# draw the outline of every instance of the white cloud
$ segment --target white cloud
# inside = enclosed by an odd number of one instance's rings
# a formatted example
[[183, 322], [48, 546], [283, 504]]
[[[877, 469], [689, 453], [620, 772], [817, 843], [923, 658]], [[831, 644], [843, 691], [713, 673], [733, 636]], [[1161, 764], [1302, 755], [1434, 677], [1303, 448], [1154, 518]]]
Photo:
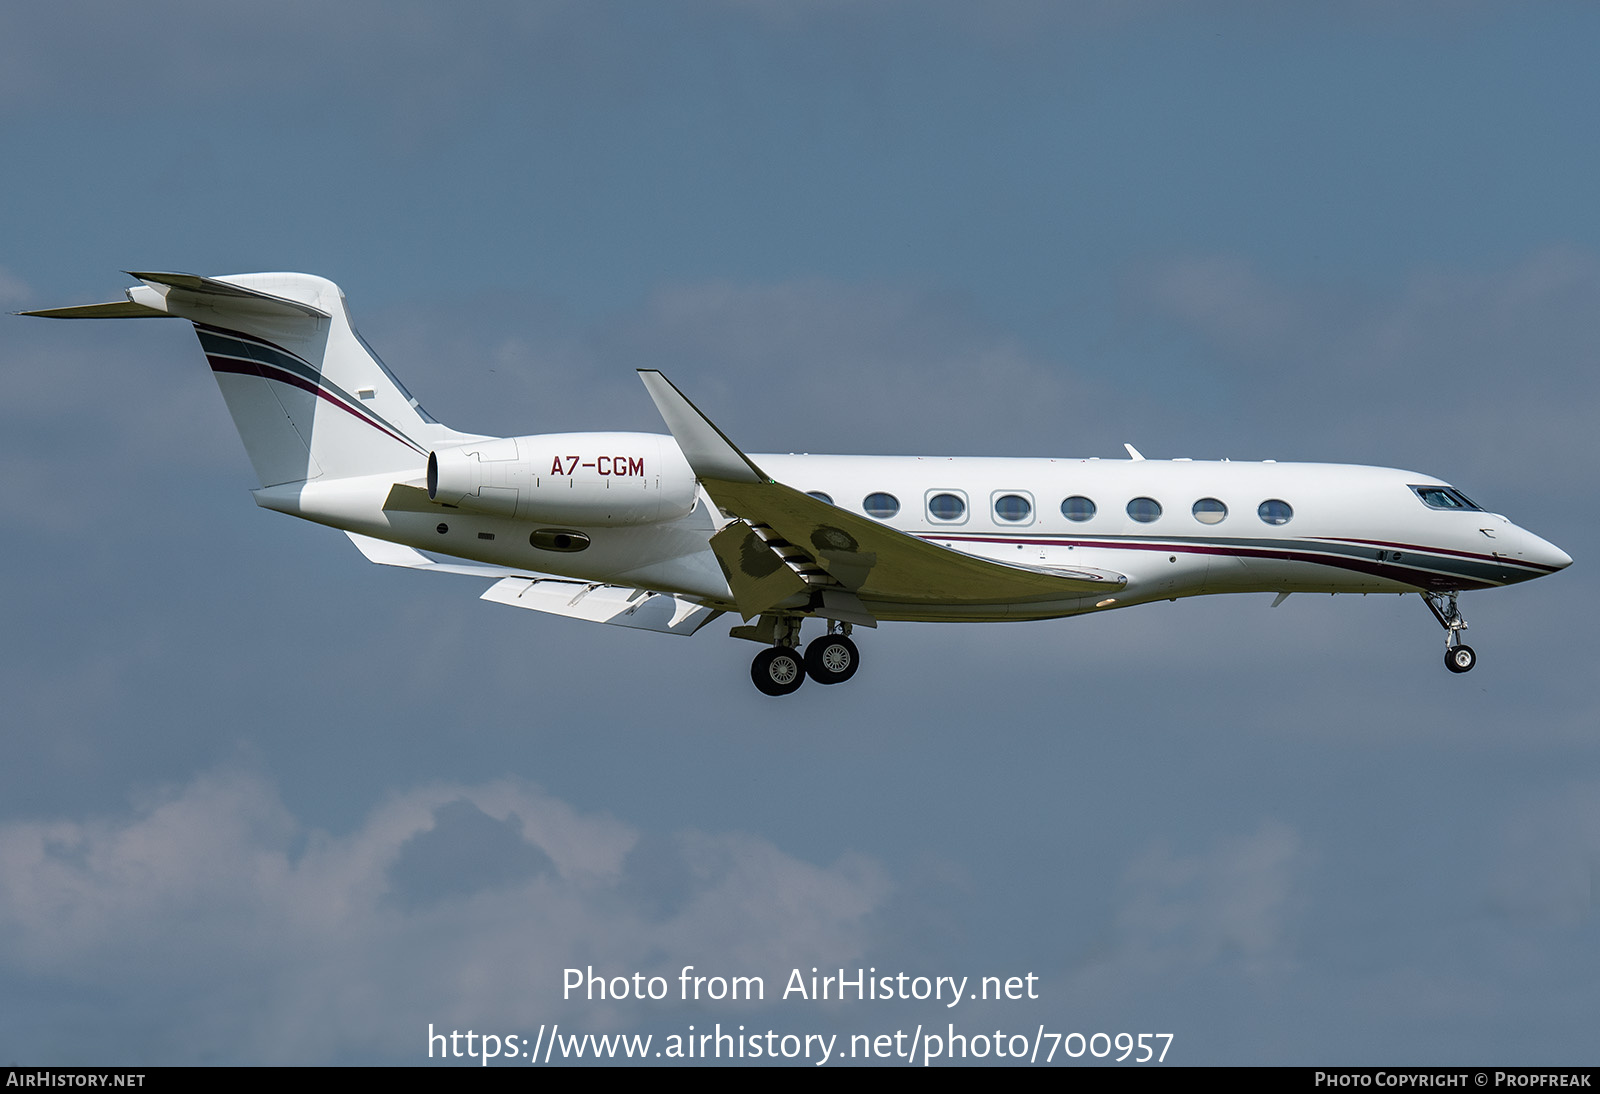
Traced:
[[[203, 1047], [227, 1060], [307, 1063], [352, 1058], [413, 1058], [428, 1022], [525, 1029], [560, 1010], [562, 969], [591, 964], [611, 974], [641, 971], [675, 975], [681, 964], [725, 963], [724, 972], [767, 975], [793, 964], [855, 960], [866, 944], [866, 919], [885, 902], [890, 886], [875, 863], [851, 857], [825, 868], [802, 862], [751, 835], [680, 832], [667, 839], [670, 878], [631, 859], [641, 834], [616, 819], [587, 814], [524, 783], [421, 787], [395, 796], [346, 836], [304, 830], [262, 778], [213, 773], [115, 820], [10, 823], [0, 828], [0, 959], [8, 976], [80, 986], [111, 994], [135, 991], [183, 1001], [164, 1013], [155, 1040], [172, 1053], [160, 1062], [203, 1059]], [[504, 852], [503, 840], [477, 846], [459, 837], [470, 830], [516, 832], [551, 866], [473, 888], [441, 886], [444, 896], [407, 907], [394, 899], [394, 866], [414, 840], [467, 813], [482, 819], [453, 828], [454, 856], [469, 879], [487, 850]], [[125, 1014], [112, 1012], [97, 1022], [112, 1052]], [[594, 1007], [584, 1013], [597, 1027], [620, 1020], [617, 1013]], [[651, 897], [665, 886], [679, 890], [666, 912]], [[435, 856], [433, 870], [450, 870], [449, 857]]]
[[1103, 952], [1070, 978], [1070, 990], [1085, 1000], [1110, 999], [1133, 994], [1153, 984], [1169, 983], [1196, 972], [1238, 972], [1255, 980], [1281, 977], [1295, 966], [1291, 932], [1307, 854], [1297, 833], [1286, 825], [1268, 821], [1253, 835], [1217, 839], [1208, 850], [1179, 855], [1162, 843], [1150, 847], [1129, 865], [1122, 879], [1110, 940]]

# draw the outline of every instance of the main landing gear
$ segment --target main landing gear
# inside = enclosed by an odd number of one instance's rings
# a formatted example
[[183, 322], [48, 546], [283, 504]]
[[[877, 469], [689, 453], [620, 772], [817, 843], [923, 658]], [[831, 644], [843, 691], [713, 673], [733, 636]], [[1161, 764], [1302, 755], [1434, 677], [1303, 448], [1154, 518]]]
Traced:
[[752, 662], [751, 673], [755, 686], [766, 695], [775, 696], [790, 694], [803, 684], [805, 677], [804, 661], [798, 650], [788, 646], [779, 645], [762, 650]]
[[1472, 648], [1461, 642], [1460, 632], [1467, 629], [1468, 625], [1459, 610], [1457, 602], [1458, 592], [1440, 593], [1422, 592], [1421, 596], [1441, 625], [1447, 632], [1445, 664], [1450, 671], [1458, 674], [1468, 672], [1476, 665], [1477, 657]]
[[819, 684], [830, 685], [844, 682], [852, 677], [859, 667], [860, 657], [858, 649], [849, 636], [851, 624], [831, 622], [829, 632], [813, 640], [801, 655], [799, 648], [800, 617], [778, 619], [774, 634], [774, 644], [758, 653], [752, 662], [751, 673], [755, 686], [765, 694], [773, 696], [787, 695], [797, 690], [808, 676]]

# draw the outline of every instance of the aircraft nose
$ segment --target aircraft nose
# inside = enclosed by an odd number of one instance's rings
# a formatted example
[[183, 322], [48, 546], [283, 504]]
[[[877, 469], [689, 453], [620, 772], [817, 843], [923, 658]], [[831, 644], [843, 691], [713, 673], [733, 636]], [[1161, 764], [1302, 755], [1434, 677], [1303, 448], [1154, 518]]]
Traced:
[[1528, 544], [1522, 553], [1528, 561], [1541, 566], [1550, 568], [1552, 572], [1565, 568], [1571, 564], [1571, 557], [1553, 544], [1528, 532]]

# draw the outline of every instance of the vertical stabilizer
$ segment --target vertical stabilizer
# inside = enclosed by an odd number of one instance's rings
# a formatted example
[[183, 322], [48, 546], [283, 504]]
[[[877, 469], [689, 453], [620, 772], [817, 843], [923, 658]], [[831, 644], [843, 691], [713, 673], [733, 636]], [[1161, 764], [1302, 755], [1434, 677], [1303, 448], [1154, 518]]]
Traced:
[[352, 328], [340, 288], [327, 279], [299, 273], [256, 273], [213, 278], [177, 273], [134, 272], [143, 284], [127, 290], [126, 302], [27, 313], [58, 318], [178, 317], [191, 321], [263, 488], [309, 480], [386, 473], [407, 478], [422, 475], [429, 447], [457, 436], [429, 417]]

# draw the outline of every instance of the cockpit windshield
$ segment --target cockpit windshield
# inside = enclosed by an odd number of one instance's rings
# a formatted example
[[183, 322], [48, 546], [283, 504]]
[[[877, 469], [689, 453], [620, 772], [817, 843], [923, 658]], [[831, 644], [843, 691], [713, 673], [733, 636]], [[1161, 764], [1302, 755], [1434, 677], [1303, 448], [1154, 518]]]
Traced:
[[1481, 507], [1477, 505], [1456, 489], [1449, 487], [1433, 485], [1410, 485], [1413, 492], [1430, 508], [1445, 510], [1460, 510], [1481, 511]]

